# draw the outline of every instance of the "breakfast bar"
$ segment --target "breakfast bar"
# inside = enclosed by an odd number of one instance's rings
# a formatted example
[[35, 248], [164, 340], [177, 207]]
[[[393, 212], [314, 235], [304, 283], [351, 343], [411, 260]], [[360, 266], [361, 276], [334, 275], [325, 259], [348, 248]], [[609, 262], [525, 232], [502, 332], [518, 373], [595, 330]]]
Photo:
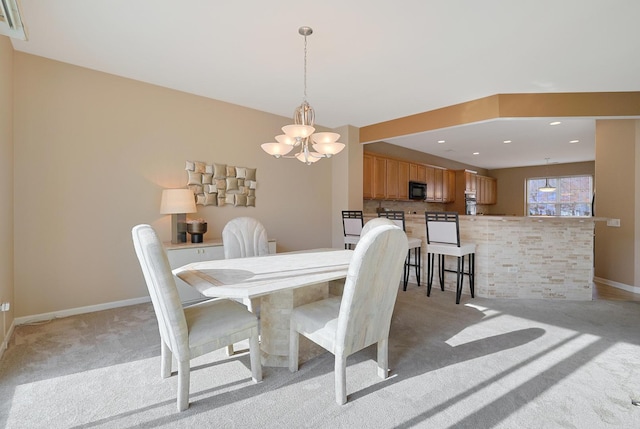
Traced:
[[[584, 217], [531, 217], [509, 216], [459, 216], [461, 242], [476, 243], [475, 274], [475, 292], [478, 297], [490, 298], [592, 300], [595, 221], [606, 221], [606, 218]], [[408, 236], [422, 238], [422, 268], [426, 270], [426, 227], [424, 213], [406, 214], [406, 231]], [[455, 291], [455, 275], [445, 275], [445, 289]], [[469, 295], [468, 279], [465, 275], [463, 293]], [[454, 259], [449, 257], [446, 269], [453, 269]], [[435, 284], [432, 294], [440, 290]], [[369, 219], [377, 215], [364, 216]], [[411, 282], [416, 282], [412, 274]], [[422, 277], [426, 280], [426, 271]]]

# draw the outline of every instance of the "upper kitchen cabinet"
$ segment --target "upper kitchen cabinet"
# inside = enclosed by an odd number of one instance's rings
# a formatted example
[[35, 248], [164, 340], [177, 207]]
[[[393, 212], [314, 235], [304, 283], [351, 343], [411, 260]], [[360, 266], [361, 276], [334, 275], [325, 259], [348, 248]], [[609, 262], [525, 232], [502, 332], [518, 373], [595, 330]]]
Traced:
[[373, 199], [373, 159], [374, 157], [366, 153], [363, 156], [363, 199]]
[[403, 161], [398, 161], [398, 185], [399, 189], [398, 193], [399, 199], [405, 200], [409, 200], [409, 194], [408, 192], [409, 188], [408, 183], [410, 179], [410, 169], [411, 163]]
[[490, 205], [497, 203], [497, 182], [495, 178], [484, 176], [476, 175], [476, 196], [477, 204], [481, 204]]
[[363, 198], [368, 199], [383, 199], [386, 197], [387, 171], [386, 159], [366, 153], [363, 156]]
[[464, 170], [465, 192], [466, 193], [476, 193], [477, 187], [476, 179], [477, 175], [476, 172], [475, 172], [468, 170]]

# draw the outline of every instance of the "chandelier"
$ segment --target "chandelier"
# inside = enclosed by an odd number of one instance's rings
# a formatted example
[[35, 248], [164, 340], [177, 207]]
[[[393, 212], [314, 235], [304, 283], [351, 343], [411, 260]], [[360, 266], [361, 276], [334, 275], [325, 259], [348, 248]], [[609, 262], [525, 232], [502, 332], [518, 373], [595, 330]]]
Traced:
[[538, 188], [538, 191], [546, 193], [554, 192], [556, 191], [556, 187], [550, 185], [549, 183], [548, 172], [549, 158], [544, 158], [546, 159], [547, 169], [547, 175], [546, 179], [545, 186]]
[[[282, 127], [283, 134], [275, 137], [276, 142], [261, 144], [262, 150], [276, 158], [296, 158], [309, 166], [322, 158], [329, 158], [343, 150], [346, 145], [337, 141], [340, 137], [338, 133], [326, 132], [315, 133], [314, 122], [314, 111], [307, 101], [307, 36], [311, 35], [313, 31], [310, 27], [302, 26], [298, 31], [300, 35], [304, 36], [304, 95], [302, 104], [295, 109], [293, 117], [294, 124]], [[298, 153], [288, 155], [296, 147]]]

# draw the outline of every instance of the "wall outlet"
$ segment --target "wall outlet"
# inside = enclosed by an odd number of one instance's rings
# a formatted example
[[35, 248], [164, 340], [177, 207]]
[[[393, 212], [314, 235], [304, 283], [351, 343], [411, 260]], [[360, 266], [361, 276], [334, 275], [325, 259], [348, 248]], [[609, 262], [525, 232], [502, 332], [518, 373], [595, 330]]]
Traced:
[[607, 226], [612, 227], [620, 227], [620, 219], [607, 219]]
[[10, 307], [10, 303], [9, 302], [5, 302], [5, 303], [0, 304], [0, 312], [5, 312], [9, 311]]

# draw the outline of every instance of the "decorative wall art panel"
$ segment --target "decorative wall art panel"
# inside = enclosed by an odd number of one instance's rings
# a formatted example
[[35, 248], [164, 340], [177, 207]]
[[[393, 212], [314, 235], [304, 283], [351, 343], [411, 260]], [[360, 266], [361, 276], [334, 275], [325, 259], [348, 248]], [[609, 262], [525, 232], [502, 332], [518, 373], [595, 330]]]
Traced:
[[215, 163], [209, 164], [199, 161], [186, 161], [187, 181], [187, 187], [195, 194], [196, 204], [207, 206], [220, 206], [229, 205], [239, 207], [255, 207], [255, 191], [257, 186], [256, 175], [256, 168], [240, 167]]

